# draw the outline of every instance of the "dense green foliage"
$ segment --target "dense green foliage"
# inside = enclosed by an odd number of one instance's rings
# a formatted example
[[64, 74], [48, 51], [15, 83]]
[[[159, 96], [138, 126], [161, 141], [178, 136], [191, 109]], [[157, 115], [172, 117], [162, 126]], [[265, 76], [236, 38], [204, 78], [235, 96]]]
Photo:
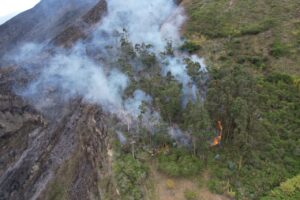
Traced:
[[240, 66], [230, 67], [232, 66], [224, 66], [223, 68], [211, 70], [211, 77], [206, 104], [209, 111], [211, 113], [212, 119], [222, 120], [224, 129], [224, 140], [227, 142], [231, 142], [239, 146], [244, 146], [244, 148], [252, 148], [248, 146], [253, 140], [254, 135], [257, 131], [258, 125], [257, 121], [259, 113], [258, 108], [258, 96], [254, 78], [248, 71]]
[[271, 55], [277, 58], [287, 55], [289, 52], [287, 51], [289, 51], [287, 46], [280, 41], [281, 40], [276, 39], [272, 45], [271, 46]]
[[[167, 135], [168, 126], [176, 124], [190, 135], [194, 147], [185, 151], [173, 149], [167, 154], [159, 154], [158, 161], [158, 167], [160, 171], [172, 176], [189, 176], [199, 174], [206, 164], [211, 175], [208, 186], [211, 191], [221, 194], [225, 193], [237, 199], [258, 199], [266, 195], [265, 199], [282, 199], [285, 191], [278, 185], [287, 179], [295, 176], [300, 173], [300, 74], [299, 68], [300, 64], [300, 22], [298, 18], [300, 5], [299, 1], [293, 0], [282, 1], [276, 0], [253, 1], [249, 0], [241, 1], [224, 0], [220, 1], [191, 0], [187, 7], [187, 13], [190, 17], [186, 26], [187, 42], [178, 50], [190, 53], [199, 53], [204, 55], [208, 64], [209, 76], [205, 101], [198, 100], [194, 102], [189, 102], [185, 108], [181, 106], [182, 93], [182, 85], [177, 82], [173, 76], [169, 74], [164, 78], [161, 74], [157, 59], [151, 52], [151, 46], [141, 45], [134, 47], [127, 41], [123, 41], [124, 54], [119, 63], [130, 76], [140, 77], [133, 80], [125, 95], [130, 95], [137, 88], [142, 89], [153, 97], [153, 109], [160, 112], [164, 123], [159, 124], [155, 129], [155, 133], [152, 137], [152, 147], [159, 148], [167, 144], [171, 146], [173, 142]], [[204, 75], [199, 72], [200, 65], [186, 59], [188, 74], [202, 91]], [[215, 132], [215, 124], [218, 120], [222, 121], [223, 127], [222, 146], [215, 148], [208, 147]], [[141, 71], [135, 71], [131, 66], [132, 60], [142, 66]], [[173, 55], [172, 44], [161, 55]], [[283, 188], [298, 188], [290, 185], [294, 181], [288, 181]], [[298, 196], [298, 189], [293, 190], [296, 194], [291, 195], [291, 199]]]
[[221, 148], [206, 151], [209, 156], [208, 165], [212, 175], [208, 185], [211, 190], [218, 193], [234, 193], [236, 199], [257, 199], [261, 197], [285, 180], [296, 175], [300, 172], [299, 150], [300, 116], [299, 67], [300, 63], [299, 54], [299, 44], [300, 22], [297, 16], [300, 6], [300, 2], [295, 0], [279, 1], [266, 0], [262, 1], [234, 1], [230, 0], [218, 1], [193, 0], [187, 5], [187, 10], [190, 17], [186, 27], [186, 35], [190, 40], [200, 44], [202, 48], [199, 52], [205, 54], [209, 64], [209, 73], [210, 77], [207, 98], [205, 102], [205, 107], [212, 121], [221, 120], [223, 124], [224, 132], [223, 144]]
[[[286, 177], [290, 177], [296, 175], [300, 170], [299, 152], [300, 102], [300, 93], [293, 83], [293, 78], [286, 74], [274, 73], [270, 73], [264, 76], [255, 76], [251, 68], [236, 65], [235, 67], [225, 66], [220, 69], [215, 69], [211, 71], [211, 78], [206, 105], [213, 119], [221, 119], [224, 125], [224, 139], [225, 149], [221, 149], [219, 152], [222, 156], [220, 161], [214, 161], [210, 162], [212, 171], [217, 171], [214, 175], [218, 180], [212, 180], [210, 187], [213, 191], [220, 193], [225, 192], [231, 186], [237, 190], [237, 197], [241, 197], [246, 196], [255, 199], [270, 190], [281, 182]], [[229, 182], [230, 186], [224, 184], [223, 181]]]
[[202, 162], [197, 158], [190, 154], [184, 150], [178, 149], [172, 149], [170, 153], [164, 154], [159, 155], [158, 161], [158, 168], [163, 172], [171, 176], [178, 177], [182, 176], [186, 177], [199, 174], [203, 166]]
[[[167, 130], [168, 124], [176, 123], [191, 135], [194, 149], [192, 153], [188, 151], [173, 150], [168, 154], [161, 154], [158, 159], [158, 167], [160, 171], [172, 176], [189, 176], [197, 174], [203, 169], [203, 163], [208, 163], [209, 169], [213, 174], [207, 186], [213, 191], [220, 194], [229, 192], [238, 199], [247, 198], [256, 199], [264, 195], [278, 185], [285, 179], [296, 175], [300, 170], [299, 154], [300, 96], [297, 76], [272, 71], [269, 66], [272, 58], [276, 59], [287, 55], [278, 44], [270, 46], [277, 51], [269, 50], [270, 56], [266, 57], [259, 54], [254, 55], [239, 55], [240, 49], [244, 48], [239, 39], [226, 41], [226, 48], [230, 50], [221, 60], [225, 63], [220, 67], [211, 64], [209, 71], [209, 81], [206, 101], [189, 102], [185, 108], [181, 106], [182, 87], [169, 73], [166, 78], [157, 73], [156, 60], [148, 61], [142, 65], [149, 66], [144, 68], [141, 79], [134, 81], [127, 91], [129, 95], [135, 88], [140, 88], [152, 96], [154, 109], [159, 110], [163, 119], [167, 124], [159, 124], [152, 139], [152, 147], [158, 148], [162, 145], [167, 144], [172, 145], [172, 141], [167, 137]], [[215, 130], [214, 122], [221, 119], [224, 128], [221, 148], [215, 150], [208, 147]], [[201, 76], [198, 65], [187, 60], [188, 73], [196, 83], [201, 82]], [[125, 188], [123, 192], [126, 197], [126, 190], [131, 191], [130, 195], [142, 196], [142, 192], [133, 186], [139, 182], [133, 181], [131, 185], [125, 181], [126, 185], [132, 189]], [[153, 57], [144, 49], [142, 53], [132, 55], [145, 57]], [[215, 159], [216, 154], [221, 158]]]
[[298, 175], [280, 184], [280, 186], [271, 191], [270, 194], [269, 194], [261, 199], [262, 200], [296, 200], [300, 199], [300, 175]]
[[115, 177], [120, 194], [124, 200], [138, 200], [143, 199], [143, 192], [141, 187], [140, 187], [143, 182], [147, 176], [148, 168], [142, 163], [138, 160], [134, 159], [131, 155], [122, 155], [122, 157], [118, 158], [114, 165], [114, 171]]
[[185, 51], [187, 51], [189, 53], [193, 53], [199, 50], [200, 50], [201, 47], [199, 47], [201, 46], [191, 41], [186, 41], [180, 48], [180, 50]]

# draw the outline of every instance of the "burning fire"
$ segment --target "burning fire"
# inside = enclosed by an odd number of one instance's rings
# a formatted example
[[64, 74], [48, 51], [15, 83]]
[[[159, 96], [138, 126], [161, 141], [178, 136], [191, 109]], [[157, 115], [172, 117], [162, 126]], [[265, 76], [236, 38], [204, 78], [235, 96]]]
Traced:
[[222, 131], [223, 129], [221, 121], [218, 121], [217, 123], [217, 127], [216, 127], [218, 132], [218, 136], [214, 138], [213, 143], [211, 145], [212, 147], [217, 146], [221, 144], [222, 136]]

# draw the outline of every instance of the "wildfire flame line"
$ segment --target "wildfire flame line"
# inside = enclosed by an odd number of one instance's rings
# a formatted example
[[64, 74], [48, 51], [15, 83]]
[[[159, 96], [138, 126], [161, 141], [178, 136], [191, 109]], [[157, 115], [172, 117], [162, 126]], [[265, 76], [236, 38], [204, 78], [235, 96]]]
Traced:
[[217, 121], [217, 127], [216, 127], [218, 132], [218, 136], [215, 137], [212, 144], [211, 145], [212, 147], [217, 146], [221, 144], [222, 136], [222, 131], [223, 129], [221, 121]]

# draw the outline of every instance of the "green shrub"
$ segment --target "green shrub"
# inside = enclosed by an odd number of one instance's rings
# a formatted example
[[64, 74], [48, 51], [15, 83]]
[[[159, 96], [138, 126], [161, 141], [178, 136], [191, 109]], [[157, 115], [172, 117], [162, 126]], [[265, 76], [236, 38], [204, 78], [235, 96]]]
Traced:
[[278, 73], [273, 73], [269, 75], [266, 79], [268, 82], [275, 83], [277, 84], [278, 82], [282, 82], [286, 84], [292, 85], [293, 83], [293, 79], [290, 75]]
[[289, 51], [288, 47], [279, 40], [277, 40], [279, 39], [275, 40], [271, 47], [271, 49], [270, 54], [276, 58], [282, 57], [288, 54], [289, 52]]
[[184, 193], [184, 195], [186, 199], [187, 200], [197, 200], [198, 198], [198, 196], [196, 192], [190, 190], [186, 190]]
[[269, 60], [261, 55], [257, 56], [250, 56], [238, 55], [237, 58], [237, 63], [241, 64], [248, 63], [254, 66], [259, 69], [265, 68], [265, 63]]
[[168, 175], [176, 177], [184, 176], [190, 176], [195, 175], [199, 173], [203, 166], [203, 163], [197, 158], [190, 154], [190, 153], [183, 150], [176, 149], [175, 151], [174, 149], [167, 155], [161, 154], [159, 157], [159, 161], [158, 166], [159, 170], [167, 174]]
[[127, 200], [139, 200], [143, 198], [143, 192], [140, 186], [147, 176], [148, 168], [142, 163], [138, 160], [134, 159], [131, 155], [126, 155], [116, 161], [113, 168], [118, 188], [122, 197], [122, 199]]
[[186, 41], [180, 48], [180, 50], [190, 52], [188, 53], [193, 53], [201, 49], [201, 46], [191, 41]]
[[262, 198], [261, 200], [296, 200], [300, 199], [300, 175], [298, 175], [280, 184], [280, 186], [271, 191], [268, 195]]
[[208, 183], [208, 187], [211, 192], [219, 194], [223, 194], [226, 190], [227, 189], [226, 186], [227, 184], [223, 181], [216, 179], [210, 179]]
[[274, 20], [270, 19], [265, 19], [264, 21], [257, 23], [255, 23], [248, 25], [241, 30], [241, 34], [244, 35], [255, 35], [260, 33], [266, 31], [271, 28], [275, 25]]

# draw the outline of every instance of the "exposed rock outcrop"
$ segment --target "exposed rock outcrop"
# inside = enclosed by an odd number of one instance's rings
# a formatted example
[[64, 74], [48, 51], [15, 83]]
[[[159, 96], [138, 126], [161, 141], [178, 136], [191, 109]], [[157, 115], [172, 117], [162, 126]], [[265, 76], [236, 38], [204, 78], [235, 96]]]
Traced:
[[59, 43], [63, 39], [70, 41], [75, 41], [74, 38], [78, 39], [83, 36], [86, 31], [95, 23], [98, 22], [104, 13], [106, 8], [106, 0], [67, 0], [63, 1], [55, 0], [43, 0], [33, 8], [20, 14], [7, 22], [0, 26], [0, 57], [22, 43], [29, 42], [35, 42], [42, 43], [51, 41], [56, 37]]
[[[48, 114], [37, 110], [22, 98], [15, 93], [15, 85], [21, 86], [26, 85], [30, 78], [19, 66], [0, 67], [0, 200], [47, 199], [101, 199], [111, 187], [110, 181], [110, 164], [107, 157], [108, 141], [108, 132], [105, 121], [106, 117], [99, 107], [85, 103], [80, 99], [74, 99], [70, 102], [56, 103]], [[17, 16], [0, 27], [0, 55], [24, 42], [50, 42], [57, 45], [70, 46], [79, 39], [83, 39], [93, 27], [93, 25], [100, 21], [106, 10], [106, 2], [93, 0], [84, 1], [76, 0], [61, 1], [57, 0], [44, 0], [32, 9]]]

